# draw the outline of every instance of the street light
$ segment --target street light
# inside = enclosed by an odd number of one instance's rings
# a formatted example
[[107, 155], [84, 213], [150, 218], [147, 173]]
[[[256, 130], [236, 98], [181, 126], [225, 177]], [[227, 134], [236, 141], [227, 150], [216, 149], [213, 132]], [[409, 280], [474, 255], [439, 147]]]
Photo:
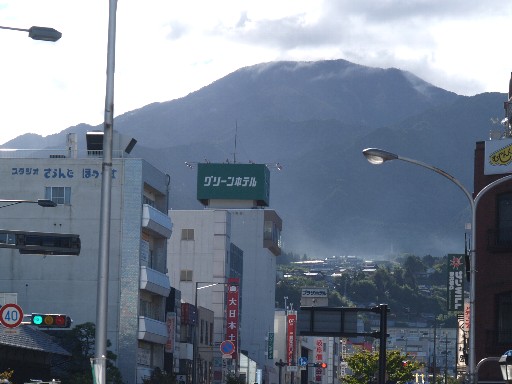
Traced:
[[108, 317], [108, 295], [109, 261], [111, 206], [112, 178], [112, 152], [113, 146], [114, 102], [115, 45], [116, 33], [116, 20], [117, 0], [109, 0], [109, 11], [106, 78], [106, 90], [104, 116], [103, 152], [102, 169], [101, 194], [100, 216], [99, 243], [96, 320], [95, 339], [95, 355], [92, 361], [95, 384], [106, 384], [107, 333]]
[[[195, 282], [195, 297], [194, 304], [196, 312], [197, 317], [196, 319], [196, 323], [193, 330], [193, 342], [192, 373], [192, 384], [197, 384], [197, 368], [198, 348], [197, 337], [198, 317], [199, 313], [198, 308], [198, 290], [207, 288], [212, 287], [218, 285], [225, 285], [229, 283], [202, 282], [198, 281], [200, 282]], [[203, 286], [198, 286], [201, 284], [208, 284]]]
[[[199, 316], [198, 305], [197, 300], [198, 302], [198, 290], [207, 288], [221, 284], [225, 283], [201, 282], [195, 282], [195, 297], [194, 304], [196, 312], [196, 323], [193, 330], [193, 346], [192, 369], [192, 384], [197, 384], [197, 361], [198, 355], [197, 331]], [[199, 287], [200, 284], [209, 284], [204, 286]]]
[[[194, 295], [195, 293], [194, 306], [195, 306], [197, 315], [199, 314], [198, 307], [198, 290], [212, 287], [217, 285], [232, 286], [239, 285], [233, 282], [215, 282], [199, 281], [195, 283], [195, 290]], [[198, 323], [196, 318], [196, 324], [193, 331], [193, 347], [192, 370], [192, 384], [197, 384], [197, 364], [198, 354], [197, 331]], [[206, 284], [207, 285], [198, 286], [202, 284]]]
[[375, 148], [367, 148], [362, 151], [364, 155], [371, 164], [378, 165], [382, 164], [387, 161], [395, 160], [399, 160], [417, 165], [426, 168], [443, 176], [458, 186], [466, 196], [470, 205], [471, 211], [471, 233], [470, 268], [470, 300], [469, 304], [470, 308], [469, 349], [469, 360], [468, 365], [469, 383], [476, 383], [475, 370], [476, 366], [475, 345], [475, 312], [476, 274], [476, 213], [478, 204], [483, 195], [492, 188], [512, 179], [512, 175], [502, 177], [483, 187], [474, 198], [470, 192], [462, 185], [460, 181], [446, 172], [438, 168], [420, 161], [400, 156], [396, 154], [383, 150]]
[[47, 41], [54, 42], [58, 41], [62, 37], [62, 33], [58, 31], [53, 28], [43, 27], [32, 26], [31, 28], [27, 29], [0, 26], [0, 29], [12, 30], [29, 32], [29, 37], [35, 40]]

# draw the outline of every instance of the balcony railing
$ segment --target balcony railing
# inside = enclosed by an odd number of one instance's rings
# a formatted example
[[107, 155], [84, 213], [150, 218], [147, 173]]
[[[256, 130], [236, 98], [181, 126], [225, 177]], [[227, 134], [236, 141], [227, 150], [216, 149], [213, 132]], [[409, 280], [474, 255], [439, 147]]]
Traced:
[[167, 341], [168, 335], [166, 323], [145, 317], [139, 315], [138, 334], [138, 339], [160, 344], [165, 344]]
[[169, 277], [166, 275], [153, 269], [149, 268], [145, 266], [141, 266], [140, 275], [140, 288], [159, 295], [166, 297], [169, 295], [170, 289], [170, 284]]
[[[66, 148], [44, 149], [16, 149], [0, 148], [0, 158], [56, 158], [54, 159], [63, 158], [78, 158], [99, 157], [103, 157], [103, 151], [71, 150]], [[125, 152], [120, 150], [112, 150], [112, 158], [122, 158], [126, 156]]]
[[147, 204], [143, 204], [142, 227], [148, 230], [154, 234], [160, 237], [166, 238], [170, 238], [172, 233], [172, 229], [173, 225], [170, 217], [166, 214], [162, 212]]

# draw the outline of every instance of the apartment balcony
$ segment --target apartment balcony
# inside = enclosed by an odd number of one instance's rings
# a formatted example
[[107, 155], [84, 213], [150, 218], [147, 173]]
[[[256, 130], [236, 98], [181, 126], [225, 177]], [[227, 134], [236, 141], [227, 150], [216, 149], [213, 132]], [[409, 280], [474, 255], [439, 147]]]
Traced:
[[143, 204], [142, 227], [151, 232], [153, 235], [169, 239], [172, 233], [172, 229], [173, 225], [170, 217], [164, 213], [151, 206], [147, 204]]
[[141, 266], [140, 271], [140, 289], [148, 291], [161, 296], [168, 297], [171, 288], [169, 278], [167, 275], [145, 266]]
[[167, 325], [163, 322], [159, 321], [143, 316], [139, 316], [138, 327], [138, 339], [153, 343], [161, 344], [165, 344], [168, 338]]

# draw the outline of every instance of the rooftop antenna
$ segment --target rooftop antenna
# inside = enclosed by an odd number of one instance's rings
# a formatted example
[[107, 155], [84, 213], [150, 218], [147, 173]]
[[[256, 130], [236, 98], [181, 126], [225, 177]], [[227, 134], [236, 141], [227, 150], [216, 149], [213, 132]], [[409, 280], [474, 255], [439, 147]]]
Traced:
[[236, 163], [236, 158], [237, 140], [237, 133], [238, 129], [237, 120], [235, 122], [235, 135], [234, 148], [233, 159], [233, 163], [237, 164]]

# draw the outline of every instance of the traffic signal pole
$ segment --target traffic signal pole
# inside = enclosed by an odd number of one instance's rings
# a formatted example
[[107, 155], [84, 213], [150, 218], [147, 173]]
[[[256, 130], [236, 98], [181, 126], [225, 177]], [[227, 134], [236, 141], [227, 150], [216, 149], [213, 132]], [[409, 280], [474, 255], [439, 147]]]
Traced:
[[379, 348], [379, 371], [378, 384], [385, 384], [386, 358], [386, 350], [387, 328], [387, 304], [379, 304], [380, 314], [380, 325]]
[[288, 365], [280, 359], [279, 362], [276, 362], [275, 365], [278, 366], [279, 374], [278, 384], [282, 384], [282, 370], [283, 366]]

